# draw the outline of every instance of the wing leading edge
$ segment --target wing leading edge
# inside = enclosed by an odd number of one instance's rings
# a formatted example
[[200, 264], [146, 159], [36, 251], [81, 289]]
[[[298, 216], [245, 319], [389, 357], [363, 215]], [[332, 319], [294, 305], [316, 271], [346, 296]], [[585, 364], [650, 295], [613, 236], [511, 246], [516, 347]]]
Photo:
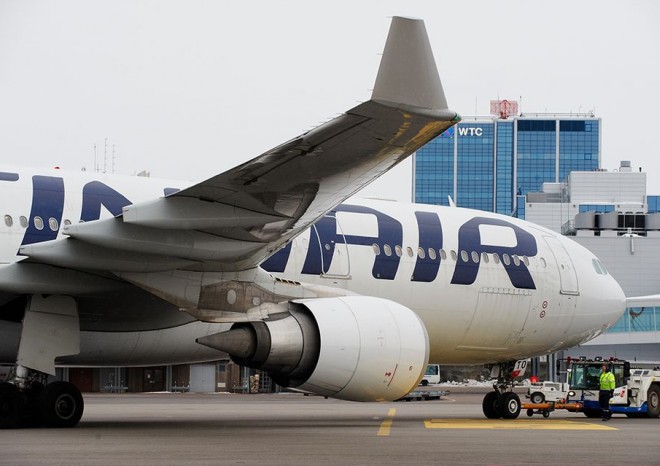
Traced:
[[397, 17], [392, 22], [371, 99], [355, 107], [344, 114], [241, 165], [167, 197], [125, 207], [122, 214], [116, 218], [67, 226], [64, 231], [69, 239], [34, 244], [20, 250], [33, 261], [76, 268], [78, 260], [81, 268], [89, 269], [90, 249], [94, 252], [96, 268], [120, 272], [137, 270], [131, 253], [140, 253], [142, 259], [161, 258], [145, 265], [145, 260], [139, 260], [142, 270], [150, 271], [180, 268], [191, 270], [244, 270], [255, 266], [326, 213], [460, 120], [459, 116], [448, 108], [423, 21]]

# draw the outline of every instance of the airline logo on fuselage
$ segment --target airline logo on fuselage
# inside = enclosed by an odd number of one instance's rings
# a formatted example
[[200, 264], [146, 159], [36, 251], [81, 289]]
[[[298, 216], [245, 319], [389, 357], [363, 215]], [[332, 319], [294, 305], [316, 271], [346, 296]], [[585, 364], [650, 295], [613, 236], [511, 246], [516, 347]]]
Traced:
[[[403, 244], [403, 225], [396, 219], [384, 213], [369, 207], [349, 205], [340, 205], [330, 214], [324, 217], [314, 224], [301, 274], [318, 275], [328, 273], [331, 267], [337, 245], [357, 245], [376, 248], [380, 251]], [[533, 235], [516, 225], [506, 220], [486, 217], [474, 217], [462, 225], [458, 231], [458, 250], [477, 254], [479, 258], [485, 253], [496, 254], [500, 257], [507, 255], [511, 257], [521, 256], [534, 257], [537, 253], [537, 243]], [[443, 248], [443, 229], [439, 214], [432, 212], [415, 211], [415, 215], [419, 234], [419, 247], [426, 252], [431, 249], [437, 252]], [[337, 225], [336, 212], [348, 212], [375, 216], [378, 228], [377, 236], [343, 235]], [[432, 258], [430, 254], [418, 254], [411, 280], [417, 282], [433, 282], [437, 276], [443, 261], [439, 254]], [[466, 259], [459, 253], [450, 283], [458, 285], [470, 285], [475, 282], [482, 260], [474, 261], [469, 255]], [[513, 286], [522, 289], [536, 289], [534, 281], [524, 261], [501, 261], [501, 263]], [[372, 275], [376, 279], [393, 280], [397, 273], [401, 260], [398, 254], [381, 254], [375, 254]], [[482, 241], [480, 226], [492, 226], [507, 229], [515, 239], [515, 244], [499, 245]], [[291, 252], [291, 242], [262, 264], [263, 269], [272, 272], [284, 272]]]

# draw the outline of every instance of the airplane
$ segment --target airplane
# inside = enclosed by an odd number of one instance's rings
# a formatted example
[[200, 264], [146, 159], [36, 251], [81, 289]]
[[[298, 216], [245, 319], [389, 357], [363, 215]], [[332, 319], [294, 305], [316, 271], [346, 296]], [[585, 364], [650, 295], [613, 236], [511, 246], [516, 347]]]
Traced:
[[83, 416], [84, 402], [80, 391], [68, 381], [46, 382], [57, 366], [141, 366], [212, 361], [228, 354], [237, 363], [267, 371], [279, 385], [305, 392], [352, 401], [396, 401], [419, 385], [428, 363], [489, 365], [496, 381], [482, 403], [488, 418], [517, 418], [521, 405], [511, 386], [528, 358], [568, 348], [595, 337], [617, 321], [624, 311], [625, 299], [621, 288], [592, 253], [569, 239], [516, 218], [467, 209], [354, 198], [356, 192], [461, 120], [458, 114], [449, 110], [423, 20], [393, 17], [371, 99], [328, 122], [230, 170], [196, 184], [103, 174], [0, 167], [0, 238], [0, 363], [13, 365], [8, 381], [0, 383], [0, 427], [34, 426], [74, 427]]

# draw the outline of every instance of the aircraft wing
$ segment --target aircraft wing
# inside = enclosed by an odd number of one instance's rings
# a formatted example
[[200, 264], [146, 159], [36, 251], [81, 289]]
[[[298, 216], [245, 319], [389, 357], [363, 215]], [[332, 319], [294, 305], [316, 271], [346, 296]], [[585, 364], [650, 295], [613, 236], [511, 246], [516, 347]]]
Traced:
[[76, 268], [96, 268], [114, 271], [150, 271], [176, 268], [192, 270], [244, 270], [255, 266], [326, 213], [461, 119], [448, 108], [423, 21], [394, 17], [391, 26], [371, 99], [326, 123], [287, 142], [239, 166], [164, 198], [125, 207], [117, 218], [71, 225], [63, 231], [70, 239], [24, 246], [20, 251], [32, 261]]

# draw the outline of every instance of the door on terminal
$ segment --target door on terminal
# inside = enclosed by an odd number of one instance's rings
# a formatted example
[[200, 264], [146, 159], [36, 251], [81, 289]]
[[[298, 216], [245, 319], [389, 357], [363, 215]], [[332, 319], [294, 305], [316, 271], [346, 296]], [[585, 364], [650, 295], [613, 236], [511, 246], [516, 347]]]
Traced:
[[165, 387], [164, 386], [164, 368], [160, 367], [155, 368], [145, 368], [143, 374], [143, 391], [164, 391]]

